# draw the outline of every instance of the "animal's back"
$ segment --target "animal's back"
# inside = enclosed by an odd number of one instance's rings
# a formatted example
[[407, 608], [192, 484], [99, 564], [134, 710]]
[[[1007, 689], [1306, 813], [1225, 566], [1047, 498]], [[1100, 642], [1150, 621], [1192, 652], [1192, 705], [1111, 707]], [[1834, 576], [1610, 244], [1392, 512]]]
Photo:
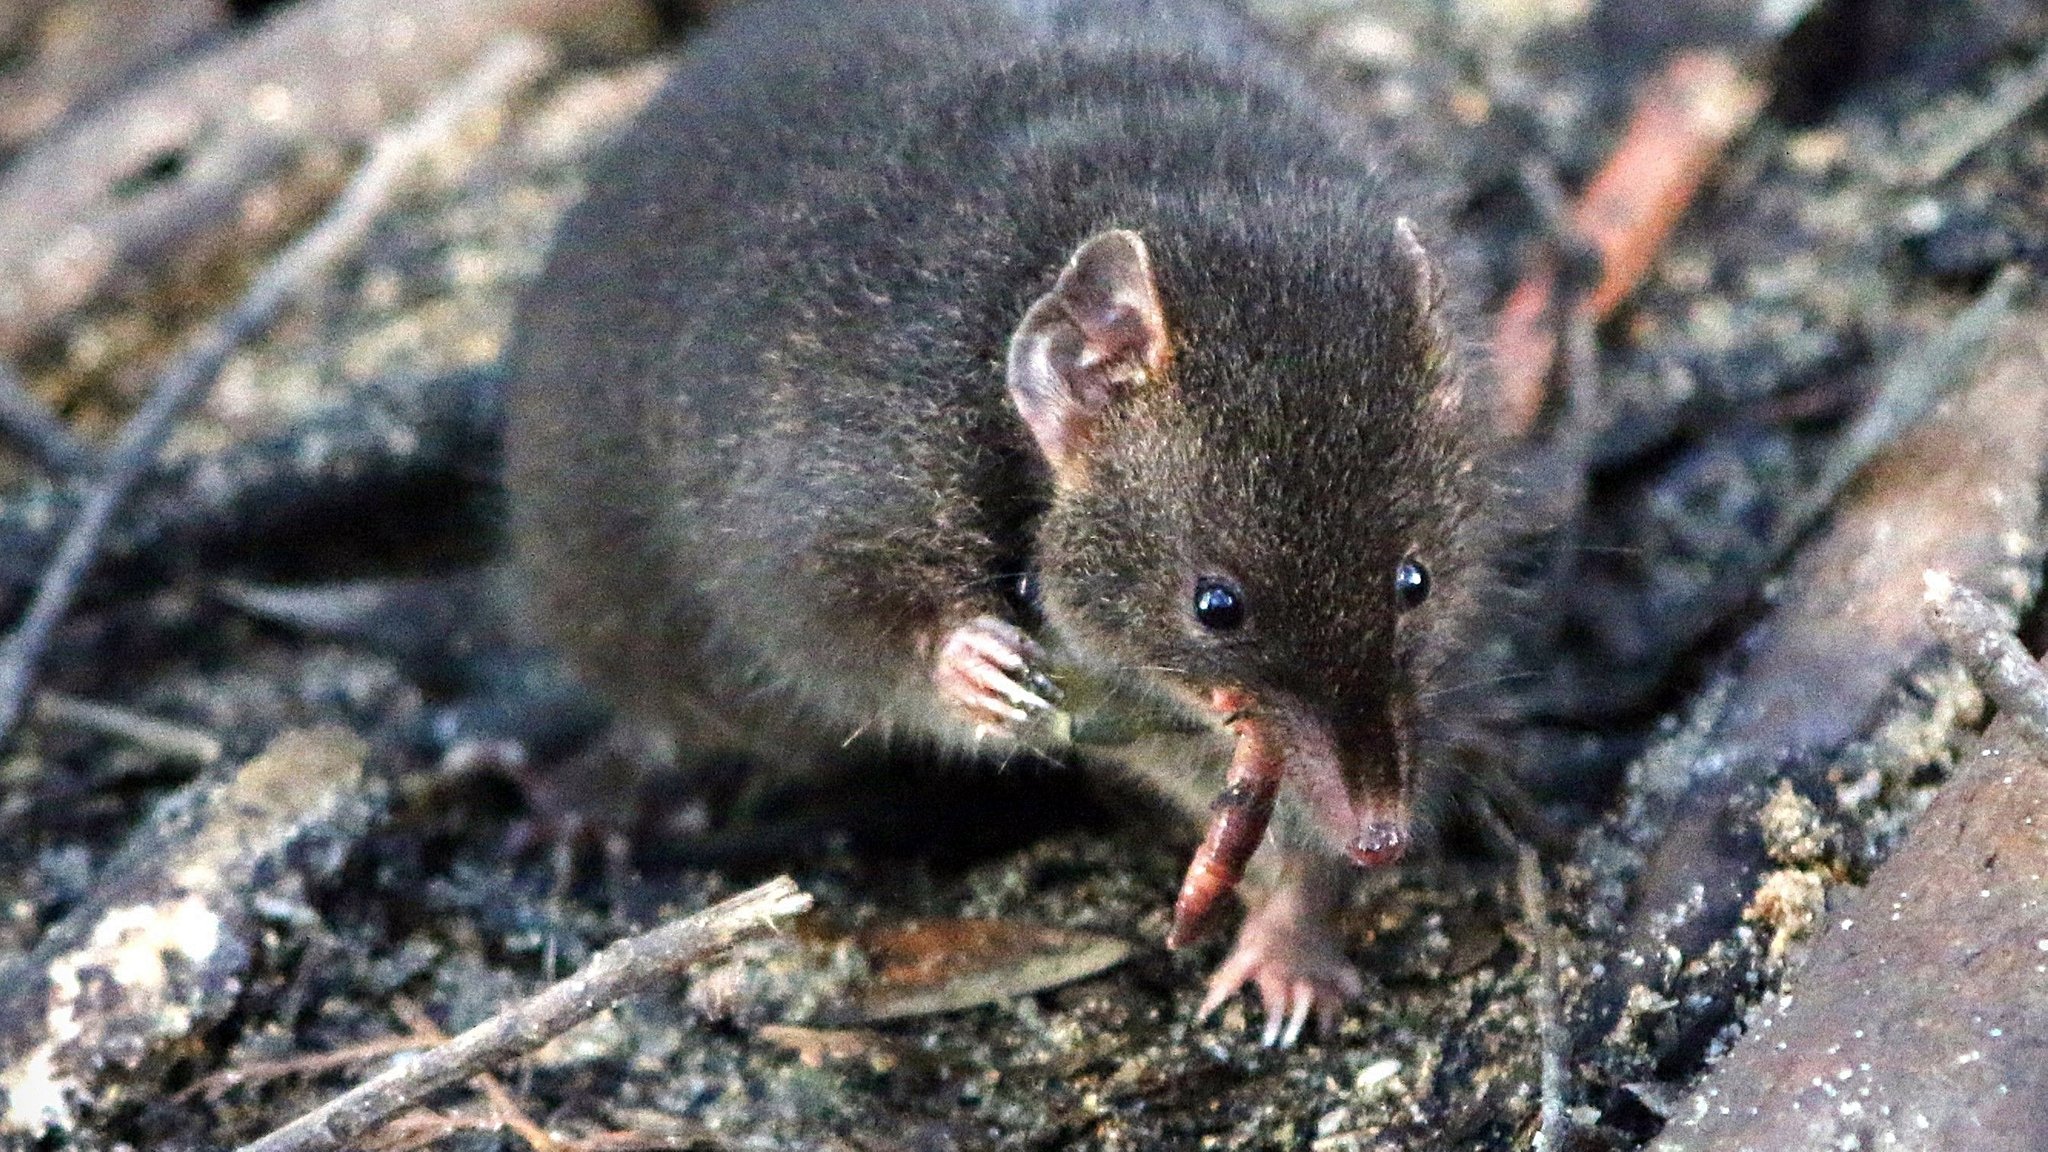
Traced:
[[[721, 484], [724, 458], [764, 397], [747, 358], [758, 349], [754, 315], [771, 303], [744, 289], [767, 254], [757, 233], [760, 219], [790, 205], [809, 166], [844, 161], [867, 132], [888, 123], [876, 77], [921, 74], [926, 63], [909, 57], [917, 41], [955, 42], [940, 5], [893, 3], [824, 4], [778, 0], [702, 36], [622, 140], [592, 164], [585, 201], [566, 215], [545, 268], [522, 306], [509, 359], [513, 370], [508, 454], [515, 537], [531, 572], [535, 613], [589, 675], [632, 710], [671, 722], [722, 676], [712, 669], [715, 614], [696, 587], [712, 566], [680, 545], [696, 532]], [[647, 668], [672, 668], [672, 679], [650, 683]]]
[[[1347, 186], [1330, 200], [1364, 218], [1378, 214], [1373, 174], [1245, 30], [1195, 2], [772, 1], [741, 10], [696, 41], [636, 126], [591, 173], [589, 199], [569, 216], [516, 332], [511, 453], [517, 534], [535, 572], [538, 612], [591, 676], [629, 707], [671, 722], [708, 694], [722, 711], [766, 699], [756, 723], [804, 702], [852, 725], [891, 712], [907, 650], [963, 585], [997, 580], [1024, 560], [1045, 477], [1002, 389], [1003, 347], [1023, 310], [1082, 238], [1110, 224], [1162, 236], [1162, 274], [1197, 293], [1220, 290], [1214, 266], [1264, 246], [1284, 258], [1325, 259], [1347, 239], [1341, 218], [1302, 223], [1262, 202], [1291, 181]], [[1299, 237], [1234, 236], [1270, 217]]]

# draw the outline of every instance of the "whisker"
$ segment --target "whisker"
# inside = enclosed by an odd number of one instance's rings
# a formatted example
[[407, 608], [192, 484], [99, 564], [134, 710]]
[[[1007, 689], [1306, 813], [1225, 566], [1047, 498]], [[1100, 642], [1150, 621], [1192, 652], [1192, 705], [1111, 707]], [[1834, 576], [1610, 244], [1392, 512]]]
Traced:
[[1416, 694], [1416, 700], [1428, 700], [1454, 693], [1518, 681], [1524, 681], [1538, 678], [1541, 674], [1534, 671], [1523, 671], [1476, 679], [1455, 684], [1432, 687]]

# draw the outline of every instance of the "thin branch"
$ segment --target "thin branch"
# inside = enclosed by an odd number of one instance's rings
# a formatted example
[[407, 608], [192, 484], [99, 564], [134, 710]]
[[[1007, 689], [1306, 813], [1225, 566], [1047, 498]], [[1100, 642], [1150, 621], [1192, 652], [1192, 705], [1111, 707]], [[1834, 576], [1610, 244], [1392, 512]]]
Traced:
[[2048, 758], [2048, 676], [2014, 636], [2010, 618], [1981, 594], [1958, 584], [1949, 573], [1931, 570], [1925, 572], [1927, 616], [1931, 625], [1998, 708], [2001, 715], [2010, 717], [2036, 753]]
[[1541, 218], [1561, 258], [1562, 269], [1548, 272], [1548, 279], [1562, 299], [1553, 303], [1554, 316], [1549, 319], [1564, 328], [1563, 394], [1565, 431], [1582, 442], [1590, 442], [1589, 418], [1597, 408], [1598, 387], [1597, 324], [1603, 314], [1590, 303], [1604, 275], [1602, 254], [1593, 237], [1575, 220], [1568, 196], [1551, 164], [1530, 161], [1521, 167], [1520, 186]]
[[[1543, 260], [1545, 271], [1540, 278], [1548, 310], [1545, 322], [1562, 331], [1563, 356], [1553, 344], [1546, 354], [1546, 371], [1557, 374], [1561, 388], [1542, 397], [1549, 414], [1541, 421], [1552, 483], [1541, 486], [1544, 506], [1530, 509], [1541, 521], [1552, 525], [1542, 585], [1548, 589], [1562, 589], [1576, 574], [1585, 533], [1585, 505], [1595, 413], [1599, 411], [1599, 361], [1596, 319], [1587, 302], [1601, 275], [1601, 254], [1575, 222], [1566, 194], [1550, 165], [1531, 161], [1521, 168], [1521, 186], [1549, 232], [1554, 253]], [[1537, 415], [1523, 431], [1535, 434]], [[1562, 615], [1552, 617], [1552, 627], [1563, 625]]]
[[1474, 805], [1471, 811], [1497, 847], [1515, 856], [1517, 891], [1524, 928], [1535, 956], [1535, 981], [1528, 995], [1536, 1016], [1539, 1068], [1539, 1131], [1533, 1146], [1536, 1152], [1563, 1152], [1571, 1130], [1567, 1103], [1571, 1092], [1569, 1070], [1572, 1039], [1564, 1023], [1562, 1004], [1562, 953], [1551, 920], [1540, 852], [1518, 833], [1497, 799]]
[[[561, 1144], [527, 1114], [504, 1084], [493, 1073], [481, 1072], [470, 1081], [485, 1097], [494, 1116], [536, 1152], [559, 1152]], [[421, 1007], [407, 999], [400, 997], [393, 1000], [392, 1010], [416, 1037], [433, 1044], [445, 1044], [449, 1037]]]
[[1568, 1098], [1570, 1037], [1562, 1018], [1559, 951], [1549, 916], [1549, 904], [1540, 858], [1533, 848], [1519, 841], [1515, 846], [1517, 861], [1517, 885], [1524, 925], [1534, 939], [1538, 978], [1530, 995], [1536, 1011], [1539, 1052], [1539, 1130], [1535, 1147], [1540, 1152], [1563, 1152], [1569, 1132]]
[[440, 152], [470, 114], [501, 104], [543, 75], [552, 64], [547, 50], [530, 39], [512, 39], [493, 50], [461, 84], [414, 123], [381, 140], [324, 218], [278, 257], [228, 315], [206, 327], [157, 382], [141, 409], [125, 426], [106, 469], [59, 548], [18, 627], [0, 646], [0, 745], [15, 731], [40, 662], [97, 554], [109, 524], [140, 476], [153, 465], [177, 418], [207, 389], [233, 351], [266, 330], [290, 301], [326, 276], [362, 239], [416, 165]]
[[[1572, 231], [1600, 255], [1603, 274], [1584, 299], [1573, 304], [1597, 325], [1646, 277], [1674, 228], [1729, 143], [1751, 122], [1764, 103], [1764, 88], [1749, 79], [1732, 58], [1708, 50], [1679, 52], [1644, 85], [1622, 137], [1572, 209]], [[1543, 386], [1557, 352], [1557, 335], [1544, 320], [1552, 308], [1556, 273], [1554, 263], [1546, 260], [1530, 271], [1511, 293], [1496, 319], [1495, 358], [1500, 367], [1500, 415], [1505, 433], [1521, 436], [1532, 426], [1543, 405]]]
[[575, 1147], [582, 1152], [690, 1152], [704, 1148], [726, 1148], [708, 1128], [706, 1133], [665, 1135], [652, 1132], [602, 1132], [575, 1142]]
[[435, 1042], [418, 1036], [382, 1037], [326, 1052], [311, 1053], [278, 1060], [253, 1062], [221, 1070], [193, 1083], [171, 1097], [173, 1103], [185, 1103], [200, 1097], [214, 1102], [236, 1087], [261, 1085], [275, 1080], [299, 1076], [311, 1076], [422, 1049]]
[[7, 9], [25, 7], [0, 0], [0, 54], [8, 63], [0, 72], [0, 166], [73, 113], [88, 115], [95, 104], [151, 68], [161, 66], [203, 39], [219, 36], [230, 20], [230, 3], [219, 0], [70, 0], [43, 16], [13, 52], [6, 48]]
[[[300, 223], [316, 218], [335, 185], [320, 157], [361, 154], [395, 121], [408, 120], [464, 77], [503, 35], [567, 41], [604, 58], [639, 48], [653, 31], [652, 5], [601, 0], [306, 0], [267, 6], [263, 21], [236, 24], [186, 51], [164, 55], [117, 94], [52, 125], [0, 172], [0, 354], [19, 357], [99, 301], [151, 296], [217, 264], [288, 240]], [[190, 0], [65, 0], [90, 25], [104, 24], [106, 10], [150, 4], [155, 17]], [[7, 125], [27, 110], [8, 98], [34, 77], [0, 65], [0, 152], [7, 149]], [[100, 35], [142, 39], [146, 31], [133, 26]]]
[[0, 435], [29, 455], [39, 467], [55, 476], [67, 476], [92, 471], [98, 464], [98, 454], [75, 436], [71, 429], [30, 392], [13, 366], [0, 358]]
[[173, 762], [203, 766], [219, 760], [223, 753], [221, 740], [205, 730], [177, 724], [128, 709], [46, 690], [35, 696], [34, 714], [41, 723], [78, 729], [130, 742]]
[[1990, 142], [2048, 97], [2048, 50], [2044, 50], [2024, 69], [2009, 77], [1984, 103], [1940, 125], [1937, 144], [1908, 170], [1908, 183], [1923, 187], [1938, 183], [1978, 149]]
[[803, 913], [813, 900], [784, 876], [686, 918], [614, 944], [599, 953], [581, 972], [488, 1019], [443, 1045], [399, 1065], [245, 1147], [240, 1152], [325, 1152], [343, 1147], [442, 1088], [474, 1076], [495, 1063], [532, 1050], [623, 999], [661, 985], [704, 958], [775, 927], [777, 921]]

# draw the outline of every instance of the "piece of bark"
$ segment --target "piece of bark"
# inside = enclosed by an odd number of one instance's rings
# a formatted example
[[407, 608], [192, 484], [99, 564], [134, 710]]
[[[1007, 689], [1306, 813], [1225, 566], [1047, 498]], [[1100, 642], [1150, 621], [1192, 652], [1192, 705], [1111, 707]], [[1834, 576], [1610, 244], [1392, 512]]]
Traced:
[[[1875, 457], [1847, 488], [1824, 532], [1807, 546], [1784, 579], [1784, 596], [1754, 635], [1747, 662], [1711, 735], [1709, 755], [1638, 777], [1639, 800], [1669, 817], [1637, 884], [1631, 947], [1644, 956], [1661, 955], [1670, 946], [1690, 956], [1735, 926], [1765, 859], [1760, 833], [1737, 801], [1788, 769], [1809, 768], [1865, 731], [1888, 693], [1940, 648], [1922, 613], [1923, 570], [1938, 567], [2013, 604], [2024, 602], [2041, 562], [2041, 483], [2048, 470], [2048, 353], [2040, 337], [2048, 312], [2037, 308], [2009, 317], [1976, 379]], [[1678, 908], [1689, 909], [1674, 925], [1670, 915]]]
[[1745, 1036], [1684, 1101], [1651, 1152], [1820, 1152], [1841, 1149], [1969, 1149], [1973, 1152], [2034, 1152], [2048, 1145], [2048, 886], [2048, 763], [2010, 718], [2000, 718], [1960, 760], [1957, 774], [1939, 793], [1904, 845], [1839, 914], [1780, 993], [1752, 1012]]
[[0, 162], [5, 160], [75, 109], [82, 108], [147, 67], [173, 59], [178, 51], [228, 23], [230, 13], [224, 0], [71, 0], [51, 7], [27, 26], [15, 64], [0, 75]]
[[395, 9], [383, 0], [308, 0], [174, 69], [23, 152], [0, 183], [0, 341], [0, 355], [14, 355], [82, 307], [111, 292], [140, 287], [219, 257], [264, 250], [310, 213], [335, 182], [313, 174], [317, 159], [356, 149], [467, 70], [492, 43], [517, 32], [612, 45], [639, 44], [652, 31], [645, 7], [606, 0], [424, 0]]
[[242, 989], [265, 917], [298, 899], [304, 885], [332, 874], [382, 806], [382, 789], [365, 777], [363, 741], [337, 728], [284, 733], [254, 760], [206, 773], [161, 805], [124, 848], [87, 902], [49, 931], [27, 960], [0, 975], [0, 1143], [69, 1131], [108, 1105], [176, 1046], [228, 1015]]

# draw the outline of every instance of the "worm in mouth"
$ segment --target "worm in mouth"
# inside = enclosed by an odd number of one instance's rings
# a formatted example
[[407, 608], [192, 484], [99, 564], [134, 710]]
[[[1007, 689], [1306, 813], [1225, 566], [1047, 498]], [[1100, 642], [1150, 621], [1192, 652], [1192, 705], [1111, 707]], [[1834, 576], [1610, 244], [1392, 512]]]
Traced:
[[1205, 835], [1187, 870], [1175, 904], [1173, 921], [1166, 940], [1168, 948], [1178, 948], [1200, 939], [1212, 925], [1222, 899], [1241, 883], [1246, 866], [1265, 836], [1284, 767], [1284, 753], [1268, 736], [1267, 726], [1245, 708], [1237, 693], [1217, 692], [1216, 701], [1228, 714], [1224, 724], [1237, 732], [1238, 741], [1224, 789], [1214, 801]]

